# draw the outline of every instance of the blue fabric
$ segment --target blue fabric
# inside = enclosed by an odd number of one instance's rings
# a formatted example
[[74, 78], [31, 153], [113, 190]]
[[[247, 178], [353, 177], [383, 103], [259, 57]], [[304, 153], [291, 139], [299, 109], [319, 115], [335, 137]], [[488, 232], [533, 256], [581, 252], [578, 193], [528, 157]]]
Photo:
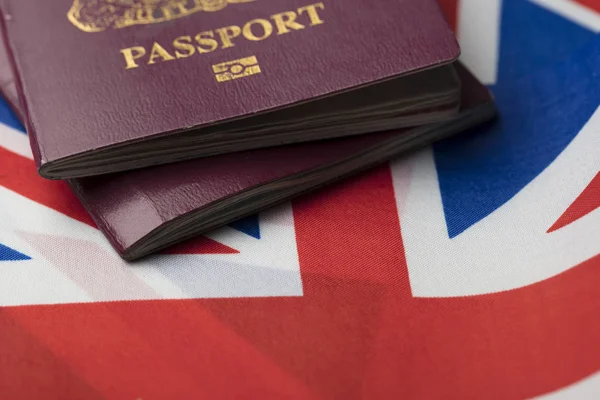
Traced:
[[[597, 37], [591, 32], [527, 1], [517, 0], [504, 0], [498, 82], [491, 88], [496, 98], [500, 116], [499, 124], [474, 130], [474, 134], [454, 137], [434, 145], [435, 159], [449, 237], [455, 237], [502, 206], [536, 177], [565, 149], [594, 111], [599, 101], [598, 90], [592, 85], [587, 86], [594, 72], [588, 64], [566, 63], [554, 70], [535, 73], [544, 63], [559, 62]], [[585, 98], [573, 103], [577, 89], [589, 93]]]

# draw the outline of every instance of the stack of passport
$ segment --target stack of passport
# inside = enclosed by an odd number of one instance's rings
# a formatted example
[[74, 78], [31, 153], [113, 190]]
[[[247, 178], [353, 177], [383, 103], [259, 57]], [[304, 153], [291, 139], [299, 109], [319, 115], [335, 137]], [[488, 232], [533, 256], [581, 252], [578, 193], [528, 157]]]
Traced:
[[461, 51], [435, 0], [276, 0], [0, 0], [4, 46], [0, 53], [0, 82], [4, 96], [9, 100], [27, 128], [39, 174], [47, 179], [66, 179], [107, 238], [123, 258], [133, 260], [383, 162], [493, 118], [496, 111], [488, 90], [456, 61]]

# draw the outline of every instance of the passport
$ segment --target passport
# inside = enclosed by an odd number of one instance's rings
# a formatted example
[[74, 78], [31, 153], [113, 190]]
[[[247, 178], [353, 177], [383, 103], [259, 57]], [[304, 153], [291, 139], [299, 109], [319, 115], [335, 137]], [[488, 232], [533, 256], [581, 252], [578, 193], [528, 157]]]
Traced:
[[276, 0], [0, 0], [2, 29], [37, 167], [43, 178], [60, 179], [111, 173], [243, 150], [431, 124], [453, 118], [459, 110], [461, 85], [453, 64], [461, 51], [435, 0]]
[[22, 121], [24, 120], [19, 102], [18, 94], [14, 77], [11, 68], [4, 42], [0, 41], [0, 90], [4, 98], [8, 103], [19, 119]]
[[[422, 126], [356, 136], [245, 151], [190, 160], [142, 169], [105, 175], [67, 180], [75, 193], [117, 252], [126, 260], [134, 260], [298, 196], [357, 173], [410, 151], [492, 119], [497, 113], [489, 91], [459, 64], [457, 70], [462, 86], [460, 111], [450, 120]], [[17, 110], [19, 101], [10, 86], [11, 76], [3, 74], [7, 60], [5, 54], [0, 53], [0, 81], [9, 83], [2, 86], [4, 95]]]

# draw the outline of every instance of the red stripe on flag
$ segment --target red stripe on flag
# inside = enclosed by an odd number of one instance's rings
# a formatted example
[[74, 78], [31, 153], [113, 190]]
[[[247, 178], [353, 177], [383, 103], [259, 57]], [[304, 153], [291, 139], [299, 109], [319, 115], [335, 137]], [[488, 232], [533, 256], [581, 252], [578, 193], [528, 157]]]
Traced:
[[567, 210], [562, 215], [547, 232], [550, 233], [560, 229], [574, 222], [590, 213], [600, 207], [600, 171], [587, 187]]
[[593, 317], [598, 313], [597, 288], [600, 281], [600, 256], [552, 279], [521, 289], [503, 293], [463, 298], [437, 299], [412, 298], [395, 209], [391, 180], [385, 168], [295, 203], [295, 217], [305, 297], [294, 299], [246, 299], [202, 302], [237, 332], [325, 398], [403, 398], [488, 397], [492, 391], [497, 398], [525, 398], [548, 392], [582, 379], [600, 367], [600, 347], [596, 345], [600, 337], [600, 322]]
[[[131, 330], [128, 326], [128, 322], [111, 313], [106, 306], [100, 304], [94, 306], [76, 305], [52, 307], [38, 307], [16, 308], [7, 311], [33, 336], [57, 357], [65, 362], [80, 379], [87, 382], [98, 390], [103, 398], [137, 399], [142, 398], [185, 398], [196, 391], [196, 378], [193, 371], [189, 371], [180, 367], [169, 357], [156, 357], [156, 345], [148, 343], [143, 336]], [[31, 362], [35, 362], [34, 354], [22, 354]], [[37, 386], [37, 377], [31, 375], [31, 386]], [[147, 329], [157, 329], [162, 324], [158, 324]], [[40, 372], [40, 379], [44, 377], [44, 372]], [[53, 390], [59, 391], [64, 389], [57, 388]]]
[[[82, 381], [88, 382], [107, 398], [165, 397], [170, 398], [198, 398], [199, 392], [207, 398], [287, 398], [295, 393], [297, 398], [489, 398], [527, 398], [558, 389], [586, 377], [600, 368], [600, 325], [597, 295], [600, 278], [600, 256], [549, 280], [510, 292], [461, 298], [412, 298], [389, 171], [381, 169], [296, 202], [294, 208], [304, 290], [303, 298], [229, 299], [116, 303], [67, 306], [14, 308], [7, 310], [27, 331], [72, 369]], [[36, 363], [35, 351], [15, 350], [27, 362]], [[39, 387], [36, 377], [29, 374], [31, 386]], [[14, 378], [23, 379], [23, 369]]]
[[600, 1], [598, 0], [573, 0], [580, 4], [585, 6], [595, 11], [600, 13]]
[[598, 295], [600, 280], [600, 255], [556, 277], [525, 288], [502, 293], [460, 298], [439, 299], [417, 298], [409, 302], [392, 295], [387, 298], [385, 310], [378, 322], [379, 334], [371, 348], [372, 357], [369, 374], [363, 379], [366, 383], [363, 398], [498, 398], [529, 398], [559, 389], [589, 376], [600, 368], [600, 327]]
[[[127, 302], [14, 308], [7, 311], [35, 338], [71, 368], [80, 380], [88, 382], [102, 394], [103, 398], [132, 399], [260, 398], [313, 399], [307, 389], [260, 352], [221, 323], [195, 301], [156, 301], [152, 302]], [[18, 352], [25, 362], [36, 363], [35, 353]], [[29, 374], [17, 377], [28, 376], [30, 386], [39, 386], [37, 376]], [[60, 387], [48, 391], [52, 395], [61, 391]], [[47, 372], [41, 370], [40, 379]]]
[[457, 27], [458, 13], [459, 0], [437, 0], [448, 21], [452, 28], [456, 31]]
[[364, 379], [367, 362], [379, 324], [379, 317], [386, 294], [390, 290], [410, 296], [393, 190], [389, 168], [383, 167], [294, 202], [294, 215], [302, 276], [304, 296], [299, 298], [216, 300], [201, 302], [236, 332], [307, 386], [321, 398], [358, 399]]
[[71, 367], [51, 352], [37, 340], [13, 318], [4, 311], [0, 311], [0, 398], [13, 400], [48, 399], [102, 399], [103, 397], [81, 377]]
[[349, 279], [377, 284], [387, 284], [391, 278], [400, 287], [405, 295], [410, 296], [410, 289], [404, 261], [404, 250], [400, 237], [400, 230], [390, 170], [387, 165], [358, 177], [341, 183], [324, 191], [295, 202], [294, 211], [299, 254], [302, 274], [319, 275], [337, 279]]
[[90, 225], [95, 226], [93, 221], [71, 190], [67, 183], [63, 181], [46, 180], [42, 178], [37, 174], [33, 161], [0, 147], [0, 164], [4, 173], [0, 175], [0, 185], [21, 195], [70, 217]]

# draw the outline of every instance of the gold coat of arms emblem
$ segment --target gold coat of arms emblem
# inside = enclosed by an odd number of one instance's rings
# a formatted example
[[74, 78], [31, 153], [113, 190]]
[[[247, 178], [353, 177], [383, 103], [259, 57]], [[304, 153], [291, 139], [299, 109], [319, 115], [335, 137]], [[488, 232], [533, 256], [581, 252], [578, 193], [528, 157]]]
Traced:
[[67, 15], [70, 22], [79, 29], [86, 32], [99, 32], [109, 29], [119, 29], [137, 25], [159, 23], [181, 18], [199, 12], [213, 12], [221, 10], [230, 4], [251, 2], [255, 0], [74, 0], [73, 4]]

